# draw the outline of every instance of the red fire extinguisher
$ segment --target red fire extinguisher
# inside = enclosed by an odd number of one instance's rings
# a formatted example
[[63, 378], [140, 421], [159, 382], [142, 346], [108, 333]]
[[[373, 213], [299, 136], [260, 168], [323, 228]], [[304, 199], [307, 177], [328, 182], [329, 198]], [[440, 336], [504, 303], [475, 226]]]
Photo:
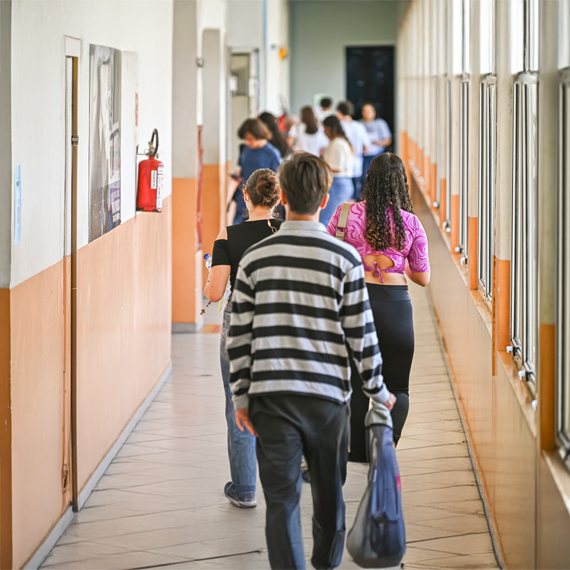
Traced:
[[164, 169], [163, 163], [157, 160], [159, 141], [157, 129], [154, 129], [149, 144], [149, 148], [145, 154], [149, 159], [139, 162], [138, 181], [137, 206], [137, 211], [156, 212], [161, 212], [162, 206], [162, 196]]

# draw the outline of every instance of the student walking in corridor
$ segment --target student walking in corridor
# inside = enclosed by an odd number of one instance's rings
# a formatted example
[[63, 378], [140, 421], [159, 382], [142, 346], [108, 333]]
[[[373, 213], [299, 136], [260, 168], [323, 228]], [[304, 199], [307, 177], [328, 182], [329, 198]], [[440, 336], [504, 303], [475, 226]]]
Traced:
[[305, 569], [299, 501], [302, 483], [300, 472], [302, 455], [306, 457], [310, 475], [314, 508], [312, 565], [316, 568], [335, 568], [341, 563], [345, 533], [345, 511], [342, 488], [346, 478], [349, 438], [349, 402], [351, 395], [349, 349], [367, 396], [392, 408], [396, 399], [384, 385], [381, 373], [381, 359], [361, 261], [355, 249], [333, 238], [318, 221], [320, 210], [326, 206], [333, 173], [323, 160], [307, 153], [298, 153], [281, 167], [280, 180], [288, 221], [282, 224], [280, 231], [250, 248], [240, 263], [233, 296], [231, 323], [227, 346], [230, 359], [231, 383], [238, 426], [258, 436], [257, 453], [260, 475], [267, 505], [266, 534], [270, 564], [273, 569]]

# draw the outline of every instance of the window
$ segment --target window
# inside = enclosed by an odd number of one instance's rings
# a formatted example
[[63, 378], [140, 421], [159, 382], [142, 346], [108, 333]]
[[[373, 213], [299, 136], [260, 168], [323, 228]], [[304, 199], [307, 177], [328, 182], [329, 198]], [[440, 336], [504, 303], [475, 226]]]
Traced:
[[[537, 285], [538, 279], [538, 237], [537, 226], [538, 196], [537, 182], [538, 134], [538, 88], [537, 75], [531, 72], [538, 65], [538, 0], [512, 0], [511, 4], [517, 17], [512, 36], [518, 38], [517, 30], [522, 26], [522, 58], [523, 72], [517, 76], [513, 89], [513, 167], [511, 279], [511, 346], [507, 349], [512, 351], [521, 378], [525, 379], [533, 391], [536, 379], [536, 361], [538, 310]], [[520, 51], [519, 41], [514, 47]]]
[[495, 31], [495, 0], [480, 0], [480, 74], [489, 74], [495, 72], [494, 41]]
[[537, 137], [537, 80], [536, 75], [523, 71], [517, 78], [514, 85], [513, 104], [514, 129], [513, 136], [513, 205], [511, 269], [511, 349], [516, 362], [520, 369], [520, 376], [534, 386], [536, 372], [537, 316], [537, 283], [538, 279], [537, 264]]
[[478, 213], [479, 217], [478, 232], [478, 283], [484, 297], [490, 301], [492, 297], [493, 261], [494, 242], [493, 237], [495, 156], [496, 94], [495, 89], [496, 81], [495, 76], [489, 75], [480, 84], [480, 101], [479, 152], [479, 204]]
[[558, 219], [558, 256], [557, 305], [556, 342], [556, 400], [557, 404], [556, 415], [556, 423], [557, 439], [565, 460], [570, 460], [570, 67], [561, 72], [560, 94], [559, 168], [558, 191], [559, 214]]
[[469, 80], [468, 76], [463, 76], [461, 81], [460, 102], [460, 117], [459, 134], [460, 138], [459, 145], [460, 145], [459, 156], [459, 246], [456, 251], [463, 253], [462, 262], [467, 263], [468, 247], [468, 153], [469, 123]]
[[448, 75], [446, 82], [445, 110], [446, 114], [446, 149], [445, 147], [446, 158], [445, 162], [446, 168], [446, 176], [447, 182], [446, 186], [445, 215], [445, 221], [443, 225], [446, 232], [451, 232], [451, 167], [452, 145], [452, 107], [451, 103], [452, 99], [452, 80]]
[[468, 258], [468, 194], [469, 142], [469, 68], [470, 64], [469, 51], [469, 11], [470, 5], [469, 0], [461, 0], [462, 44], [462, 72], [460, 93], [459, 156], [459, 218], [458, 223], [459, 243], [457, 251], [463, 254], [461, 260], [463, 264], [467, 264]]

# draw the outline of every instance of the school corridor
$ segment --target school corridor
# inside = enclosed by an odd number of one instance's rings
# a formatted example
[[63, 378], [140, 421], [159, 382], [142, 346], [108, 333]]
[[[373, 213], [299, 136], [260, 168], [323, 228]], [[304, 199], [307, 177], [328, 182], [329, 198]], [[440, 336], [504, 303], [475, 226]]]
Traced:
[[[214, 307], [205, 333], [173, 335], [173, 372], [98, 484], [85, 505], [41, 566], [51, 570], [121, 570], [145, 568], [232, 569], [268, 569], [264, 531], [265, 511], [262, 495], [256, 509], [237, 509], [228, 502], [222, 490], [229, 477], [223, 392], [219, 367], [219, 336], [216, 332]], [[401, 471], [407, 536], [406, 569], [489, 569], [498, 568], [463, 429], [427, 292], [412, 286], [416, 340], [416, 353], [411, 383], [410, 414], [397, 453]], [[347, 508], [347, 528], [350, 528], [365, 487], [367, 468], [360, 464], [350, 464], [345, 493]], [[312, 508], [309, 485], [303, 484], [302, 516], [307, 562], [312, 548], [311, 524]], [[357, 568], [346, 551], [340, 569]]]
[[[290, 166], [299, 150], [322, 156], [336, 176], [328, 193], [339, 202], [374, 203], [359, 227], [371, 248], [402, 240], [384, 229], [386, 214], [400, 200], [420, 242], [424, 278], [429, 257], [429, 285], [423, 290], [402, 273], [389, 272], [389, 284], [409, 282], [416, 333], [409, 414], [398, 449], [408, 541], [405, 568], [570, 570], [570, 0], [0, 0], [0, 570], [139, 570], [151, 568], [269, 568], [264, 533], [265, 505], [260, 491], [257, 509], [235, 509], [223, 493], [229, 479], [223, 394], [219, 362], [220, 318], [216, 302], [205, 308], [204, 289], [210, 272], [204, 259], [227, 227], [247, 217], [243, 186], [254, 170]], [[349, 529], [366, 483], [366, 466], [350, 463], [346, 493]], [[266, 173], [266, 216], [249, 218], [271, 233], [283, 178]], [[312, 507], [309, 486], [303, 485], [303, 517], [306, 559], [310, 556]], [[325, 296], [320, 289], [290, 313], [318, 312]], [[387, 160], [398, 164], [397, 182], [377, 170], [366, 169]], [[381, 331], [393, 342], [411, 313]], [[326, 329], [318, 324], [304, 328], [316, 337]], [[356, 568], [346, 551], [341, 568]], [[254, 151], [269, 162], [257, 165]]]

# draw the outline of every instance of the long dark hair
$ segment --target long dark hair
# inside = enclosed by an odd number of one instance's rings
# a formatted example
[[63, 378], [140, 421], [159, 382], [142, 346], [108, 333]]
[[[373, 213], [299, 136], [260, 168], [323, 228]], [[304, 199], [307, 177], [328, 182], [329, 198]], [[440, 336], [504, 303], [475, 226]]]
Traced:
[[[367, 224], [366, 237], [371, 247], [376, 251], [384, 251], [393, 245], [397, 250], [402, 251], [406, 245], [406, 235], [401, 210], [414, 214], [406, 174], [403, 161], [395, 154], [386, 152], [376, 157], [372, 162], [366, 180], [361, 199], [366, 201], [366, 218]], [[392, 204], [393, 208], [394, 233], [392, 232], [389, 209]]]
[[279, 128], [277, 120], [275, 116], [268, 112], [264, 112], [259, 115], [259, 119], [267, 126], [271, 134], [269, 141], [273, 146], [279, 150], [284, 159], [289, 154], [291, 150], [284, 135]]
[[319, 128], [313, 109], [309, 106], [306, 106], [301, 109], [301, 120], [306, 126], [305, 134], [312, 135], [317, 133]]
[[323, 120], [323, 125], [331, 130], [334, 139], [338, 137], [345, 139], [348, 143], [351, 149], [353, 150], [352, 145], [347, 137], [345, 132], [339, 119], [334, 115], [330, 115]]

